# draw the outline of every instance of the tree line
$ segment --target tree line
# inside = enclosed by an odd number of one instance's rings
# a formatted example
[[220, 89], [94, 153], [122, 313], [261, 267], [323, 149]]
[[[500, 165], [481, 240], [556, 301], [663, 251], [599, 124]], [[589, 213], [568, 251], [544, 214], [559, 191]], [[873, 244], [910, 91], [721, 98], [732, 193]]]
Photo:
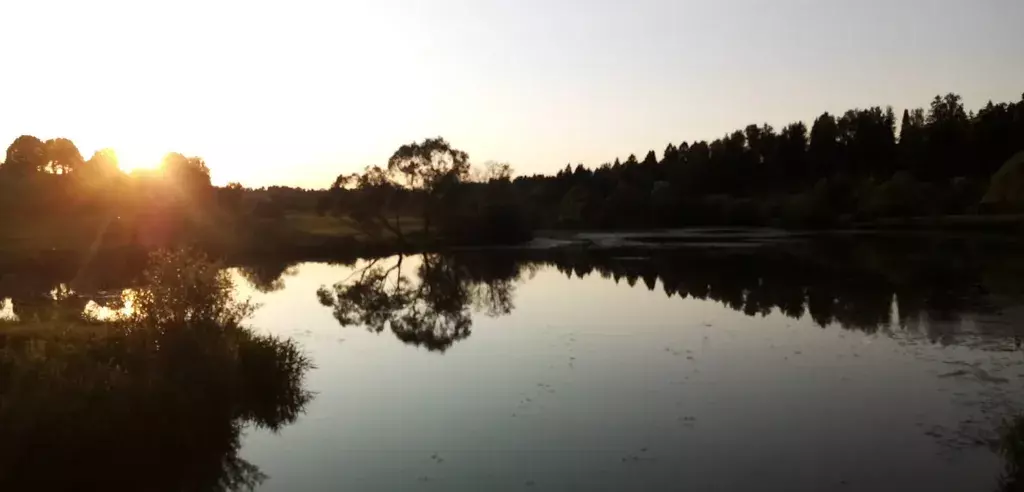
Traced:
[[[251, 189], [234, 182], [222, 187], [212, 186], [209, 167], [203, 158], [170, 151], [155, 167], [123, 172], [114, 149], [100, 149], [86, 160], [75, 144], [67, 137], [43, 140], [31, 135], [21, 135], [9, 145], [0, 164], [0, 216], [7, 227], [0, 235], [0, 247], [21, 252], [57, 249], [78, 250], [99, 247], [107, 248], [136, 247], [151, 249], [179, 244], [198, 244], [210, 249], [236, 249], [259, 243], [254, 238], [286, 237], [286, 229], [280, 225], [289, 213], [313, 213], [318, 199], [327, 191], [274, 186]], [[295, 238], [289, 237], [273, 246]]]
[[511, 165], [493, 162], [474, 167], [468, 154], [439, 136], [400, 146], [384, 164], [367, 167], [362, 172], [341, 174], [323, 191], [276, 187], [253, 190], [236, 183], [214, 188], [204, 159], [171, 153], [163, 160], [160, 171], [121, 172], [114, 151], [101, 149], [85, 160], [72, 142], [62, 137], [45, 141], [25, 134], [10, 144], [0, 168], [0, 203], [9, 225], [24, 223], [29, 229], [40, 218], [92, 213], [104, 217], [103, 234], [120, 242], [166, 244], [166, 238], [197, 236], [216, 244], [264, 244], [268, 238], [280, 239], [271, 246], [278, 249], [310, 239], [283, 224], [296, 215], [317, 215], [355, 229], [364, 240], [407, 245], [450, 243], [510, 243], [528, 239], [537, 228], [624, 228], [705, 225], [769, 225], [787, 227], [828, 227], [870, 224], [893, 218], [1024, 212], [1024, 101], [987, 104], [976, 111], [965, 109], [960, 95], [935, 96], [928, 108], [905, 109], [900, 116], [890, 107], [854, 108], [836, 116], [825, 111], [809, 125], [797, 121], [777, 130], [769, 124], [752, 124], [711, 141], [669, 143], [660, 155], [652, 149], [641, 159], [633, 155], [592, 168], [568, 165], [553, 175], [515, 176]]
[[[592, 168], [568, 165], [553, 176], [536, 175], [516, 178], [515, 187], [530, 196], [530, 202], [541, 204], [540, 218], [546, 225], [616, 227], [661, 225], [728, 224], [830, 225], [844, 217], [849, 220], [941, 214], [958, 214], [1020, 209], [1024, 199], [1020, 183], [1024, 168], [1024, 155], [1007, 162], [1024, 148], [1024, 100], [997, 104], [990, 101], [976, 112], [965, 110], [961, 96], [954, 94], [934, 97], [928, 109], [908, 109], [898, 118], [892, 107], [853, 108], [837, 116], [825, 111], [809, 125], [796, 121], [779, 130], [767, 124], [752, 124], [711, 141], [669, 143], [659, 157], [653, 149], [640, 160], [634, 155]], [[991, 180], [1003, 166], [1009, 166], [997, 184]]]
[[553, 175], [538, 174], [511, 179], [511, 167], [503, 163], [472, 173], [468, 155], [440, 137], [404, 145], [382, 166], [370, 166], [361, 173], [339, 175], [319, 211], [344, 214], [367, 229], [405, 236], [400, 217], [410, 214], [421, 216], [424, 233], [437, 224], [457, 238], [460, 234], [506, 241], [522, 237], [520, 229], [551, 228], [622, 228], [702, 225], [772, 225], [790, 227], [853, 225], [891, 217], [915, 217], [1024, 211], [1024, 101], [987, 104], [977, 111], [965, 109], [961, 96], [952, 93], [934, 97], [928, 108], [906, 109], [899, 118], [892, 107], [857, 108], [835, 115], [825, 111], [810, 124], [795, 121], [779, 130], [768, 124], [752, 124], [711, 141], [669, 143], [660, 156], [652, 149], [640, 160], [635, 154], [592, 168], [570, 164]]
[[[205, 221], [216, 198], [208, 166], [202, 158], [168, 152], [156, 170], [138, 170], [128, 175], [120, 169], [116, 153], [111, 149], [101, 149], [86, 160], [72, 141], [66, 138], [57, 138], [44, 141], [34, 136], [23, 135], [16, 138], [7, 148], [4, 161], [0, 166], [0, 213], [10, 230], [19, 231], [24, 238], [37, 250], [75, 243], [77, 247], [90, 244], [163, 243], [164, 239], [182, 234], [184, 223]], [[10, 246], [12, 240], [5, 236], [4, 244]]]
[[[247, 188], [236, 182], [220, 187], [211, 185], [210, 170], [203, 158], [169, 152], [155, 169], [138, 169], [125, 174], [113, 149], [101, 149], [85, 160], [73, 141], [63, 138], [44, 140], [26, 134], [12, 141], [0, 166], [0, 215], [18, 238], [0, 237], [0, 248], [29, 237], [29, 249], [48, 250], [56, 244], [82, 249], [103, 246], [141, 246], [149, 249], [177, 244], [197, 244], [211, 249], [284, 251], [299, 250], [323, 251], [361, 245], [402, 246], [454, 239], [475, 241], [481, 230], [494, 237], [514, 231], [521, 236], [529, 232], [527, 226], [504, 227], [498, 213], [485, 216], [470, 212], [470, 194], [493, 205], [500, 194], [472, 191], [472, 181], [505, 183], [505, 196], [511, 197], [510, 183], [511, 169], [505, 164], [490, 163], [477, 169], [469, 165], [468, 155], [439, 138], [401, 146], [385, 168], [368, 168], [365, 173], [340, 176], [330, 189], [311, 190], [282, 186]], [[355, 229], [358, 237], [346, 233], [322, 234], [316, 229], [331, 229], [308, 219], [317, 215], [338, 222], [340, 231]]]

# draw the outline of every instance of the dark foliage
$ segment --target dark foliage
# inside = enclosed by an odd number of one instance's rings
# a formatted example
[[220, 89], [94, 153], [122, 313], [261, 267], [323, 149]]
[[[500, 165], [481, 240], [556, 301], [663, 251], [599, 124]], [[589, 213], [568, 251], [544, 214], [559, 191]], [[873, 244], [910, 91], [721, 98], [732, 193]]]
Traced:
[[252, 306], [235, 300], [226, 272], [195, 254], [178, 252], [157, 255], [131, 294], [132, 312], [115, 319], [100, 321], [47, 316], [42, 324], [35, 318], [7, 324], [8, 330], [0, 331], [0, 490], [190, 490], [205, 491], [252, 490], [266, 478], [257, 467], [239, 457], [242, 431], [247, 425], [276, 430], [296, 420], [312, 395], [301, 386], [310, 363], [293, 342], [261, 334], [239, 325]]
[[378, 238], [385, 232], [404, 245], [411, 241], [409, 230], [403, 227], [403, 220], [414, 216], [419, 221], [422, 239], [435, 242], [469, 244], [517, 243], [530, 239], [532, 229], [519, 196], [511, 183], [512, 168], [507, 164], [489, 162], [481, 169], [471, 170], [468, 154], [451, 146], [447, 141], [439, 137], [401, 146], [390, 159], [386, 168], [371, 165], [361, 173], [338, 176], [331, 188], [331, 193], [326, 203], [317, 204], [322, 213], [333, 213], [349, 219], [365, 234]]
[[[905, 110], [899, 119], [891, 108], [852, 109], [840, 115], [822, 113], [809, 128], [802, 122], [793, 123], [778, 131], [770, 125], [751, 125], [714, 140], [667, 146], [659, 162], [652, 150], [641, 162], [635, 156], [591, 168], [568, 166], [553, 176], [538, 175], [515, 178], [514, 188], [530, 207], [528, 213], [540, 227], [603, 228], [704, 225], [773, 225], [791, 227], [825, 227], [856, 224], [881, 218], [976, 213], [994, 174], [1016, 152], [1024, 150], [1024, 101], [986, 105], [976, 113], [965, 111], [959, 95], [936, 96], [928, 109]], [[993, 205], [980, 210], [1021, 210], [1017, 205]], [[992, 186], [1014, 189], [1014, 183], [1002, 185], [993, 181]]]
[[85, 251], [122, 245], [146, 249], [196, 243], [211, 251], [337, 250], [355, 243], [421, 248], [443, 244], [492, 244], [524, 241], [538, 228], [639, 228], [705, 225], [768, 225], [791, 228], [877, 226], [886, 220], [991, 213], [1022, 213], [1020, 157], [1012, 157], [1024, 149], [1024, 101], [987, 104], [976, 112], [966, 110], [959, 95], [936, 96], [927, 109], [895, 110], [879, 106], [817, 116], [809, 125], [799, 121], [777, 129], [767, 124], [752, 124], [711, 141], [669, 143], [659, 159], [654, 150], [592, 168], [568, 165], [554, 175], [513, 176], [508, 164], [491, 163], [473, 169], [467, 154], [439, 136], [400, 146], [385, 165], [369, 166], [361, 173], [340, 175], [326, 191], [281, 187], [247, 189], [236, 183], [220, 188], [211, 186], [209, 169], [203, 159], [169, 153], [158, 170], [122, 173], [112, 150], [99, 151], [86, 161], [69, 139], [43, 140], [25, 134], [10, 144], [0, 165], [0, 215], [8, 231], [0, 246], [33, 251], [61, 248]]
[[479, 268], [480, 264], [468, 263], [447, 255], [427, 254], [416, 258], [418, 264], [413, 270], [416, 276], [410, 279], [407, 275], [409, 268], [405, 258], [399, 256], [387, 267], [381, 265], [384, 260], [373, 260], [362, 266], [349, 278], [339, 282], [332, 287], [321, 287], [317, 292], [318, 299], [324, 306], [332, 308], [334, 316], [342, 326], [365, 326], [368, 330], [378, 333], [388, 329], [399, 339], [408, 344], [424, 347], [431, 351], [446, 351], [454, 343], [471, 335], [473, 309], [481, 311], [490, 316], [498, 316], [510, 313], [513, 307], [514, 285], [521, 273], [520, 265], [510, 262], [503, 268]]
[[[791, 241], [758, 247], [743, 246], [740, 239], [732, 240], [738, 247], [648, 249], [625, 247], [617, 249], [493, 250], [368, 261], [332, 287], [323, 287], [316, 293], [342, 326], [363, 326], [375, 333], [390, 331], [403, 342], [442, 352], [470, 335], [474, 315], [501, 316], [515, 309], [515, 285], [539, 266], [553, 266], [567, 276], [580, 278], [595, 275], [638, 288], [659, 289], [671, 298], [711, 300], [754, 317], [778, 312], [797, 320], [808, 316], [821, 327], [834, 326], [871, 333], [885, 333], [899, 330], [940, 343], [958, 343], [963, 335], [961, 318], [998, 311], [1003, 301], [1024, 299], [1024, 265], [1016, 260], [1017, 242], [888, 237], [876, 239], [830, 238]], [[1024, 334], [1015, 326], [988, 326], [1008, 341]], [[726, 241], [719, 233], [712, 240]]]

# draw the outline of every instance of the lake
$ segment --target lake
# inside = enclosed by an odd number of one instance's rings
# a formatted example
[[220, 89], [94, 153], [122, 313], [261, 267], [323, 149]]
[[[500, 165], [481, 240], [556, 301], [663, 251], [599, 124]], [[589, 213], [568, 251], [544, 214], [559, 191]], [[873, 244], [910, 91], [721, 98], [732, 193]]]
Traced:
[[[240, 454], [269, 475], [262, 490], [979, 490], [995, 490], [1003, 464], [993, 448], [1002, 420], [1023, 407], [1024, 353], [1019, 350], [1020, 314], [1013, 271], [989, 271], [986, 266], [1010, 265], [982, 255], [967, 256], [955, 243], [952, 250], [929, 250], [947, 265], [937, 269], [922, 249], [902, 251], [896, 246], [860, 252], [860, 246], [820, 254], [745, 250], [624, 251], [517, 254], [506, 252], [404, 258], [399, 278], [397, 257], [342, 266], [304, 262], [290, 269], [274, 293], [248, 292], [263, 305], [253, 324], [276, 334], [299, 340], [317, 366], [307, 378], [315, 397], [301, 420], [277, 433], [250, 432]], [[325, 308], [314, 293], [325, 285], [335, 306]]]
[[[662, 240], [604, 248], [566, 247], [469, 251], [360, 260], [354, 263], [274, 262], [232, 268], [239, 294], [260, 303], [251, 324], [262, 332], [295, 340], [315, 365], [302, 382], [314, 394], [295, 421], [273, 430], [252, 426], [244, 429], [237, 455], [261, 473], [260, 491], [369, 490], [592, 490], [998, 491], [1005, 466], [998, 443], [1006, 421], [1024, 410], [1024, 325], [1024, 259], [1015, 243], [958, 238], [923, 239], [910, 236], [882, 240], [859, 238], [675, 244]], [[96, 313], [105, 309], [99, 295], [74, 305]], [[20, 314], [16, 299], [7, 305], [8, 315]]]

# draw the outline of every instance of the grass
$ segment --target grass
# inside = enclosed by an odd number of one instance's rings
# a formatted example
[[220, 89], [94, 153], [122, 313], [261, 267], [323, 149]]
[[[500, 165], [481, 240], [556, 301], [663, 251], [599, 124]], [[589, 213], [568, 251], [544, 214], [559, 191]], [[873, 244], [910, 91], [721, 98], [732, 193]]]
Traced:
[[[9, 259], [30, 257], [43, 253], [85, 253], [97, 247], [104, 250], [140, 247], [144, 249], [175, 244], [199, 244], [221, 253], [270, 250], [274, 251], [337, 250], [349, 247], [397, 245], [396, 236], [384, 228], [375, 236], [366, 235], [351, 219], [298, 212], [294, 212], [278, 219], [247, 216], [236, 218], [220, 213], [205, 214], [192, 224], [158, 224], [145, 217], [110, 217], [106, 214], [73, 213], [40, 217], [27, 217], [14, 214], [4, 218], [4, 227], [0, 229], [0, 255]], [[414, 217], [400, 218], [401, 230], [411, 236], [421, 232], [422, 220]], [[152, 240], [154, 231], [158, 237]]]
[[320, 236], [347, 237], [352, 237], [361, 235], [358, 229], [348, 220], [334, 217], [322, 216], [314, 214], [304, 214], [292, 213], [285, 216], [285, 221], [295, 230], [305, 233]]

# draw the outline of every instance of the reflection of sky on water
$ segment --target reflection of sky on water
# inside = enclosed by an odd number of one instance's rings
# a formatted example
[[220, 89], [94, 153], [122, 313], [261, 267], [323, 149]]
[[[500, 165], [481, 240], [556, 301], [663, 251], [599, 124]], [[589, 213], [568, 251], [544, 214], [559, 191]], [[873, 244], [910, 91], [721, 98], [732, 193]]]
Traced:
[[[933, 271], [917, 267], [893, 272], [890, 262], [866, 272], [763, 256], [604, 257], [572, 254], [550, 261], [512, 262], [496, 254], [458, 264], [434, 257], [439, 289], [411, 290], [420, 304], [402, 305], [401, 314], [443, 305], [471, 313], [470, 329], [433, 352], [389, 328], [373, 334], [358, 323], [343, 327], [317, 296], [318, 288], [356, 279], [367, 261], [349, 265], [271, 263], [229, 270], [241, 296], [262, 304], [251, 324], [261, 330], [298, 341], [317, 366], [307, 385], [319, 394], [299, 421], [276, 434], [250, 430], [241, 454], [270, 475], [266, 490], [680, 490], [990, 490], [1000, 462], [989, 446], [1000, 420], [1021, 408], [1024, 355], [1013, 344], [1024, 310], [1017, 305], [1013, 272], [970, 268]], [[51, 283], [22, 276], [4, 285], [12, 297], [0, 310], [0, 317], [76, 318], [80, 313], [106, 320], [132, 309], [117, 302], [128, 281]], [[402, 260], [403, 286], [417, 285], [426, 262], [415, 256]], [[509, 310], [496, 310], [487, 302], [508, 293]], [[375, 263], [386, 271], [397, 265], [396, 257]], [[452, 305], [445, 296], [453, 293], [466, 296]]]
[[[917, 318], [905, 328], [894, 322], [874, 333], [819, 326], [807, 314], [796, 320], [777, 312], [752, 317], [713, 301], [665, 296], [660, 285], [653, 291], [596, 275], [572, 279], [551, 267], [543, 267], [517, 286], [512, 314], [500, 317], [474, 316], [472, 334], [441, 354], [403, 344], [387, 333], [374, 334], [357, 327], [341, 328], [314, 296], [317, 288], [349, 277], [353, 268], [303, 263], [279, 291], [263, 294], [241, 287], [262, 305], [253, 325], [300, 341], [318, 367], [307, 380], [317, 395], [304, 418], [278, 435], [252, 431], [242, 453], [270, 475], [265, 490], [792, 490], [991, 490], [1000, 462], [987, 446], [1001, 417], [1021, 407], [1022, 353], [1007, 351], [1007, 343], [943, 345], [924, 336], [926, 323], [952, 321]], [[993, 320], [972, 315], [958, 323], [975, 337], [986, 338], [978, 326]]]
[[116, 319], [120, 317], [127, 317], [133, 313], [132, 304], [132, 297], [134, 293], [133, 289], [125, 289], [121, 292], [120, 301], [111, 306], [101, 305], [95, 301], [90, 300], [86, 305], [83, 314], [89, 318], [103, 321]]
[[[131, 298], [134, 294], [134, 289], [123, 289], [114, 293], [104, 293], [90, 298], [82, 304], [71, 303], [72, 309], [77, 305], [81, 307], [81, 316], [85, 319], [101, 321], [108, 321], [132, 314], [132, 302]], [[41, 298], [51, 303], [53, 308], [60, 308], [60, 303], [75, 299], [80, 299], [84, 295], [65, 284], [60, 283]], [[5, 298], [0, 303], [0, 320], [19, 321], [19, 317], [15, 311], [16, 302], [10, 298]], [[69, 315], [77, 317], [77, 309]]]
[[7, 320], [14, 321], [18, 319], [13, 310], [13, 303], [11, 298], [5, 298], [0, 301], [0, 320]]

